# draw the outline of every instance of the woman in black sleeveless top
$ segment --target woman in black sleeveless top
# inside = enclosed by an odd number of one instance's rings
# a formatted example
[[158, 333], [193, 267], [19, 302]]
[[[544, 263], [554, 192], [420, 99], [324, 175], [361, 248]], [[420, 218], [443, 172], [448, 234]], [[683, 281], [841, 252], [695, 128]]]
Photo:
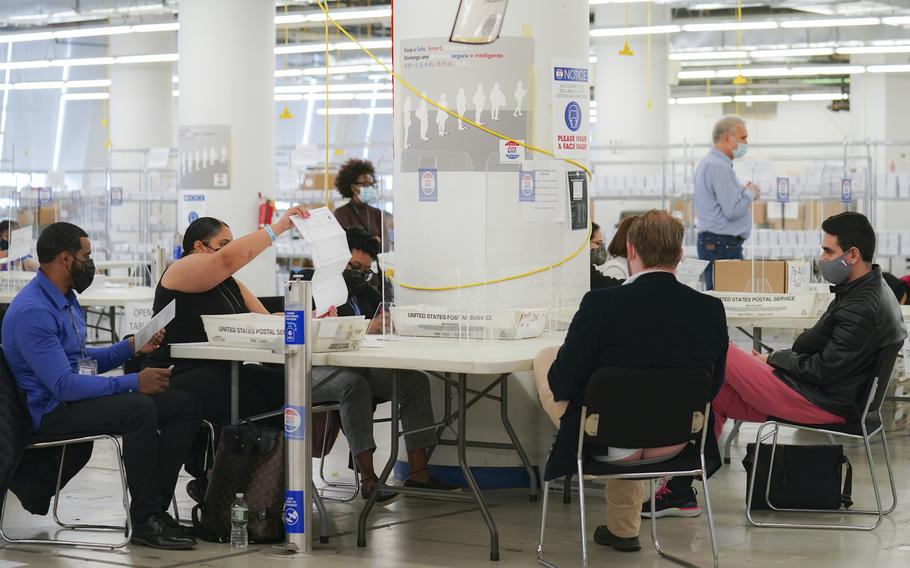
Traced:
[[[170, 343], [207, 342], [201, 316], [255, 312], [268, 313], [256, 296], [232, 275], [266, 249], [278, 235], [291, 229], [291, 215], [310, 216], [306, 210], [292, 207], [276, 224], [235, 240], [228, 226], [219, 220], [208, 217], [197, 219], [187, 228], [183, 241], [183, 256], [166, 270], [156, 289], [154, 307], [156, 314], [176, 299], [176, 317], [168, 324], [164, 345], [143, 361], [143, 367], [165, 367], [173, 365], [170, 387], [187, 391], [194, 397], [202, 417], [216, 425], [216, 431], [230, 422], [230, 362], [170, 358]], [[240, 373], [240, 411], [242, 416], [251, 416], [280, 409], [284, 401], [284, 371], [257, 365], [242, 365]], [[197, 478], [202, 477], [205, 467], [194, 459], [188, 459], [187, 470]]]

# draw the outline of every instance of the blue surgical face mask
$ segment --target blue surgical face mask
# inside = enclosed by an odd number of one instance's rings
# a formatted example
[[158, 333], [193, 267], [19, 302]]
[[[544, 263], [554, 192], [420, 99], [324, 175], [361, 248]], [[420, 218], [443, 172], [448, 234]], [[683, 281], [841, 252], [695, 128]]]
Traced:
[[748, 144], [744, 143], [739, 143], [737, 147], [733, 152], [733, 159], [739, 159], [743, 158], [746, 154], [748, 150]]
[[374, 186], [363, 186], [359, 194], [360, 199], [363, 203], [368, 204], [375, 203], [378, 199], [378, 193]]

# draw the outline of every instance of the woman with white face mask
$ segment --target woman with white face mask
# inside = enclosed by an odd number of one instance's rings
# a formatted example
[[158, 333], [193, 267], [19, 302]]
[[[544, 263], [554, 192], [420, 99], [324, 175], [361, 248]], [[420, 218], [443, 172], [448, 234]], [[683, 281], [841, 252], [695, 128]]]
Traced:
[[364, 229], [382, 243], [381, 250], [390, 250], [390, 244], [388, 231], [391, 225], [391, 215], [383, 220], [383, 212], [376, 206], [379, 201], [379, 190], [375, 175], [375, 170], [373, 164], [366, 160], [352, 158], [342, 165], [335, 180], [335, 185], [339, 193], [344, 197], [350, 199], [348, 203], [336, 209], [334, 215], [344, 229], [355, 227]]

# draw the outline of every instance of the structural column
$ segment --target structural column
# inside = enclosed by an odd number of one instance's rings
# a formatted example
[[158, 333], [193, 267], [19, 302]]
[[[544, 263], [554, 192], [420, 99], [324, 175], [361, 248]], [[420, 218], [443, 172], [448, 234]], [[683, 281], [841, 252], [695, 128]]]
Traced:
[[[606, 183], [607, 177], [619, 175], [638, 178], [662, 174], [661, 160], [668, 154], [662, 149], [623, 149], [616, 152], [604, 148], [630, 146], [661, 146], [669, 142], [667, 69], [668, 37], [660, 33], [650, 36], [650, 51], [648, 36], [612, 37], [591, 37], [591, 46], [597, 62], [593, 64], [594, 90], [593, 99], [596, 103], [596, 123], [592, 126], [594, 149], [592, 159], [596, 164], [599, 158], [639, 163], [600, 171], [595, 182], [598, 194], [608, 194], [616, 190]], [[594, 28], [631, 26], [636, 27], [648, 25], [648, 4], [621, 4], [596, 7]], [[659, 207], [660, 201], [636, 201], [632, 198], [627, 201], [594, 201], [595, 220], [606, 227], [608, 236], [623, 210]], [[660, 25], [668, 20], [665, 7], [651, 4], [651, 25]], [[624, 49], [627, 40], [629, 50]]]
[[[275, 183], [275, 123], [273, 98], [274, 82], [275, 8], [272, 2], [241, 0], [182, 0], [180, 9], [178, 126], [226, 125], [230, 127], [231, 144], [230, 189], [206, 189], [206, 214], [228, 223], [236, 239], [258, 228], [258, 193], [271, 194]], [[237, 275], [256, 295], [275, 295], [276, 287], [274, 248], [269, 248]]]
[[[120, 64], [110, 66], [109, 135], [112, 151], [112, 168], [116, 170], [131, 170], [136, 173], [112, 174], [111, 187], [121, 187], [126, 194], [134, 194], [140, 191], [163, 191], [160, 176], [140, 173], [146, 168], [146, 155], [138, 150], [156, 147], [172, 147], [175, 143], [175, 105], [172, 94], [172, 79], [176, 66], [172, 62]], [[111, 208], [111, 225], [125, 230], [111, 232], [111, 243], [127, 243], [133, 251], [139, 252], [136, 247], [144, 245], [160, 246], [169, 251], [172, 244], [166, 235], [152, 235], [152, 242], [144, 242], [139, 233], [129, 228], [139, 226], [142, 221], [158, 226], [166, 215], [174, 215], [173, 206], [156, 207], [154, 213], [147, 209], [142, 210], [137, 203], [127, 202]], [[176, 34], [169, 32], [139, 33], [109, 36], [109, 56], [144, 55], [172, 53], [176, 51]]]

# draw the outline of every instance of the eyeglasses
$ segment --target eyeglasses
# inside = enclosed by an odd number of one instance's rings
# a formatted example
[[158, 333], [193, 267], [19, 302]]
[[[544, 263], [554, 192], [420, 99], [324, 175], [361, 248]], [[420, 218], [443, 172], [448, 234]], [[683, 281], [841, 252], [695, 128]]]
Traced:
[[364, 281], [370, 281], [374, 276], [374, 274], [370, 268], [371, 267], [361, 267], [358, 265], [352, 266], [350, 263], [347, 267], [348, 271], [360, 274]]

